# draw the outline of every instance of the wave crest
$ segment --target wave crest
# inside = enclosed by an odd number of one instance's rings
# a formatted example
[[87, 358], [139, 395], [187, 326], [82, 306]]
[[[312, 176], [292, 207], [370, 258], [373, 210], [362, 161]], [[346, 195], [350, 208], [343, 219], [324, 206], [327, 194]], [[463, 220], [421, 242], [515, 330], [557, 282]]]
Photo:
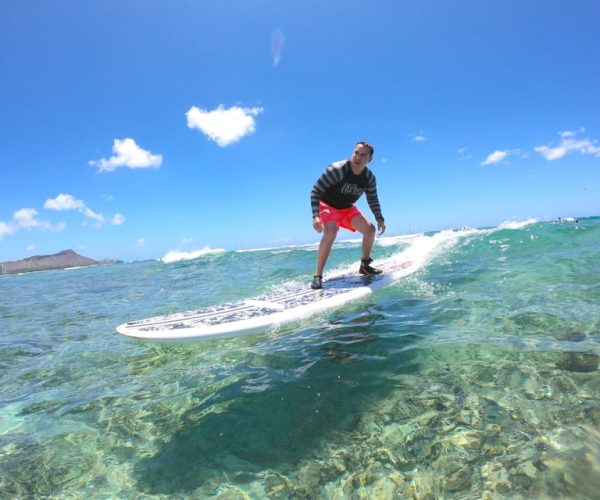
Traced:
[[538, 223], [539, 219], [535, 218], [531, 218], [524, 221], [506, 221], [502, 223], [498, 226], [498, 229], [520, 229], [530, 225]]
[[171, 251], [166, 253], [160, 260], [161, 262], [166, 263], [171, 263], [181, 261], [192, 260], [206, 255], [222, 253], [226, 250], [222, 249], [213, 249], [209, 247], [205, 247], [202, 249], [189, 252], [179, 251]]

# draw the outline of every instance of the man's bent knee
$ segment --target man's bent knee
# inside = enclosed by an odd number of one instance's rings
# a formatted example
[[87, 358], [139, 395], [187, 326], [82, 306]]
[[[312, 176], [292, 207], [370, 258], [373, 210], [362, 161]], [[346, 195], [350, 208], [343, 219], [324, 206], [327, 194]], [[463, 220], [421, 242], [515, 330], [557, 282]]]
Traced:
[[370, 222], [362, 232], [362, 234], [366, 237], [371, 237], [375, 235], [376, 233], [376, 227], [371, 223]]
[[337, 235], [339, 228], [338, 224], [333, 223], [329, 223], [325, 225], [323, 234], [323, 238], [331, 239], [335, 239]]
[[325, 233], [334, 234], [334, 235], [338, 233], [339, 227], [335, 222], [330, 222], [325, 225], [324, 230]]

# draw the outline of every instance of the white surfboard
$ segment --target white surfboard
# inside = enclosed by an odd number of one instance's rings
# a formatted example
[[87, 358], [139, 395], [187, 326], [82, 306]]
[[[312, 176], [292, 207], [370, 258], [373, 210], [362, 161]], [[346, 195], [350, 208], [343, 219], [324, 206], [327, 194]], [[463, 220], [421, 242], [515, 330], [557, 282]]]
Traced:
[[375, 276], [367, 276], [343, 274], [326, 279], [321, 290], [311, 290], [309, 283], [286, 286], [277, 291], [250, 299], [231, 302], [195, 310], [129, 322], [117, 327], [117, 332], [127, 336], [156, 341], [173, 342], [199, 341], [218, 338], [241, 336], [259, 332], [311, 316], [320, 312], [337, 307], [365, 296], [377, 289], [390, 284], [399, 278], [411, 273], [412, 262], [387, 261], [380, 264], [383, 273]]

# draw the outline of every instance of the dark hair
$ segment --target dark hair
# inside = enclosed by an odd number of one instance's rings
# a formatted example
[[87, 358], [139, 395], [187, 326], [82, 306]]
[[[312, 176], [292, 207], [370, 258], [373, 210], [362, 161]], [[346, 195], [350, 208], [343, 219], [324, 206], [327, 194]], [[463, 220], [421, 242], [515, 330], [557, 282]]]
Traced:
[[355, 144], [355, 146], [356, 146], [360, 145], [366, 147], [370, 152], [370, 156], [373, 157], [374, 151], [374, 149], [372, 145], [365, 141], [360, 141]]

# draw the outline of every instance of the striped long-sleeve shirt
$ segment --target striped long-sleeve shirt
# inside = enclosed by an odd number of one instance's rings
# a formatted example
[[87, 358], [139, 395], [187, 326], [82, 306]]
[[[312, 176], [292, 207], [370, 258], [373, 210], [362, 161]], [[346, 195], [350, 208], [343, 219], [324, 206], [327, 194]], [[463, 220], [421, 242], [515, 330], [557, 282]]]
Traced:
[[351, 207], [365, 191], [369, 206], [377, 221], [384, 221], [377, 194], [376, 179], [373, 173], [366, 166], [360, 175], [354, 174], [351, 169], [351, 164], [349, 160], [342, 160], [331, 164], [316, 182], [311, 192], [311, 205], [313, 218], [319, 215], [319, 202], [322, 201], [335, 208], [342, 209]]

